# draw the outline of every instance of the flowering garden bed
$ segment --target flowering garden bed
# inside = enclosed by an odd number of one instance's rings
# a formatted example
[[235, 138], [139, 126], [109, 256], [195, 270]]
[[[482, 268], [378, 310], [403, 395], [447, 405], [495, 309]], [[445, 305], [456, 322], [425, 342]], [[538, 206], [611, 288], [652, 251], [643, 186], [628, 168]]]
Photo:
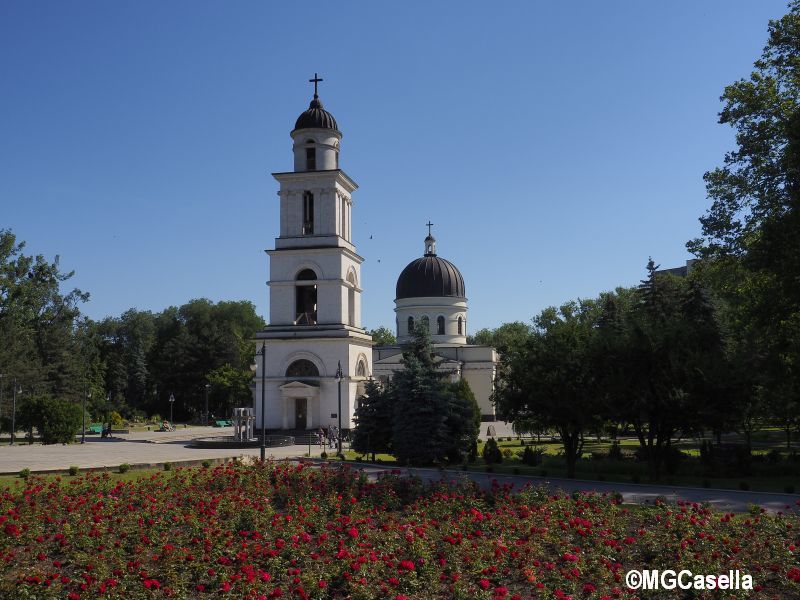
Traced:
[[[735, 592], [726, 597], [800, 598], [800, 518], [795, 514], [731, 516], [694, 505], [631, 508], [618, 505], [613, 498], [595, 495], [555, 496], [533, 487], [517, 493], [499, 487], [483, 492], [471, 484], [423, 485], [418, 480], [389, 475], [373, 483], [353, 470], [274, 463], [248, 465], [232, 463], [215, 468], [188, 468], [133, 481], [114, 482], [108, 474], [88, 475], [51, 482], [32, 476], [24, 486], [6, 488], [0, 501], [0, 598], [158, 598], [162, 597], [303, 598], [635, 598], [624, 586], [624, 573], [631, 568], [690, 569], [695, 573], [716, 574], [738, 569], [753, 576], [757, 592]], [[661, 592], [660, 598], [677, 597], [674, 592]]]

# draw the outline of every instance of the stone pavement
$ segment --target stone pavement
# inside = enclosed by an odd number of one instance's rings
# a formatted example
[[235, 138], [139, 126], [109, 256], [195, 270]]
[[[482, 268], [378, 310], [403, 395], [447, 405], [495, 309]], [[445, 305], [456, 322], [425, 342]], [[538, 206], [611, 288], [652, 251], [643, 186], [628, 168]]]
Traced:
[[[13, 446], [0, 446], [0, 473], [15, 474], [27, 467], [33, 471], [66, 470], [73, 464], [83, 469], [115, 467], [123, 463], [134, 465], [158, 465], [165, 462], [196, 461], [247, 456], [259, 456], [260, 448], [234, 449], [204, 449], [189, 447], [188, 442], [193, 438], [233, 434], [232, 428], [194, 427], [170, 432], [145, 431], [119, 435], [109, 439], [101, 439], [98, 435], [87, 436], [86, 444], [57, 445], [45, 446], [38, 444], [30, 445], [23, 443]], [[661, 495], [672, 501], [707, 502], [720, 510], [732, 512], [746, 512], [751, 504], [756, 504], [774, 512], [799, 508], [800, 495], [779, 494], [698, 488], [685, 488], [645, 484], [633, 484], [505, 475], [430, 469], [412, 469], [413, 473], [428, 481], [436, 481], [444, 478], [456, 480], [466, 477], [488, 487], [494, 479], [500, 484], [513, 484], [517, 489], [529, 483], [536, 485], [547, 485], [550, 489], [571, 492], [577, 490], [591, 490], [599, 492], [620, 492], [625, 502], [636, 503], [652, 502]], [[308, 446], [267, 448], [267, 456], [276, 459], [297, 459], [307, 456]], [[362, 468], [373, 477], [388, 467], [355, 464], [355, 468]], [[316, 445], [311, 448], [313, 457], [319, 457], [322, 449]], [[510, 428], [508, 434], [496, 427], [498, 435], [510, 435]], [[484, 434], [488, 424], [482, 424]]]
[[[172, 432], [147, 431], [116, 435], [112, 438], [102, 439], [99, 435], [86, 436], [86, 444], [49, 445], [18, 443], [13, 446], [0, 446], [0, 473], [17, 473], [26, 467], [34, 471], [65, 470], [73, 464], [82, 468], [114, 467], [123, 463], [134, 464], [152, 464], [244, 456], [259, 456], [260, 448], [234, 449], [202, 449], [189, 447], [188, 442], [193, 438], [233, 434], [233, 428], [193, 427]], [[277, 459], [303, 456], [308, 448], [295, 447], [267, 448], [267, 455]]]

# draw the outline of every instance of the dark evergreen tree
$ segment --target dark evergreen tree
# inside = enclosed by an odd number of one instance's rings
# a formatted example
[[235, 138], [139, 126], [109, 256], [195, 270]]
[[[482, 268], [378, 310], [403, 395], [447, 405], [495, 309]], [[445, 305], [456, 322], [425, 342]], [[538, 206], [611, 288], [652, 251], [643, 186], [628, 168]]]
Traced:
[[454, 463], [463, 462], [467, 457], [473, 444], [477, 441], [481, 423], [481, 412], [475, 396], [466, 380], [460, 379], [450, 385], [451, 398], [449, 404], [448, 415], [446, 423], [452, 443], [447, 455], [449, 462]]
[[385, 389], [378, 381], [368, 380], [365, 387], [365, 394], [358, 399], [358, 404], [354, 414], [355, 427], [353, 432], [352, 447], [356, 452], [372, 454], [372, 460], [375, 460], [376, 453], [392, 453], [392, 417], [393, 411], [392, 400], [394, 395], [392, 389]]
[[402, 362], [404, 368], [394, 375], [392, 388], [394, 397], [392, 439], [393, 453], [401, 464], [421, 465], [443, 460], [454, 445], [447, 425], [452, 394], [436, 368], [432, 347], [427, 329], [419, 325], [415, 328], [411, 342], [404, 348]]

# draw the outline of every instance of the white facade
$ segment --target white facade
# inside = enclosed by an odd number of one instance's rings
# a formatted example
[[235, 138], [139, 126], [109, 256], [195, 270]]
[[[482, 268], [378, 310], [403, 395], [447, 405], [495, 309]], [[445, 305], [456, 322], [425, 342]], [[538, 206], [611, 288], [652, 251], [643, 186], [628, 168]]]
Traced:
[[[361, 326], [361, 259], [352, 243], [352, 192], [357, 189], [357, 184], [338, 168], [341, 134], [337, 129], [312, 127], [293, 130], [294, 171], [272, 174], [279, 183], [280, 234], [273, 249], [268, 251], [270, 270], [269, 288], [270, 300], [269, 325], [256, 335], [257, 349], [265, 349], [265, 358], [256, 355], [254, 402], [257, 428], [309, 430], [339, 424], [339, 389], [341, 385], [341, 427], [351, 429], [356, 397], [363, 391], [363, 383], [372, 373], [371, 338]], [[341, 382], [335, 377], [340, 364], [343, 376]]]
[[[409, 325], [427, 320], [432, 341], [436, 344], [466, 344], [466, 326], [467, 304], [466, 298], [439, 297], [422, 297], [420, 298], [405, 298], [396, 300], [396, 326], [398, 342], [402, 344], [410, 341], [411, 335]], [[439, 328], [440, 322], [443, 326], [443, 334]]]
[[[495, 420], [495, 410], [490, 398], [493, 392], [498, 358], [495, 349], [489, 346], [467, 345], [450, 345], [434, 343], [434, 354], [439, 371], [449, 375], [452, 381], [463, 379], [467, 381], [477, 400], [483, 420], [490, 421]], [[390, 346], [378, 346], [373, 349], [374, 378], [385, 381], [390, 379], [396, 371], [402, 370], [402, 348], [399, 344]]]

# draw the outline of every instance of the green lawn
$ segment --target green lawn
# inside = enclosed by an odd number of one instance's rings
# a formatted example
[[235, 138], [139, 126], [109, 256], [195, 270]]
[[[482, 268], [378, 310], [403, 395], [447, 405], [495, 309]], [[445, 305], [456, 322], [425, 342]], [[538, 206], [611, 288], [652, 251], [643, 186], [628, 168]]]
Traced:
[[[784, 493], [792, 489], [800, 492], [800, 465], [784, 461], [778, 464], [754, 462], [751, 475], [712, 477], [704, 473], [699, 461], [699, 446], [696, 440], [686, 440], [675, 445], [692, 458], [685, 458], [674, 475], [665, 474], [657, 484], [726, 489], [742, 489], [744, 485], [751, 490]], [[612, 444], [611, 440], [591, 441], [586, 442], [582, 459], [576, 467], [576, 478], [589, 480], [628, 483], [648, 483], [647, 464], [627, 460], [592, 459], [593, 452], [607, 454]], [[545, 451], [541, 465], [529, 466], [522, 463], [518, 455], [524, 448], [519, 440], [503, 438], [497, 443], [501, 450], [511, 452], [512, 456], [504, 458], [502, 463], [491, 467], [492, 472], [500, 474], [561, 478], [566, 477], [566, 465], [561, 455], [562, 445], [543, 436], [539, 445], [528, 439], [526, 445]], [[632, 455], [639, 447], [638, 440], [626, 438], [619, 440], [623, 453]], [[481, 456], [483, 445], [482, 441], [479, 445], [479, 456], [476, 462], [466, 467], [470, 472], [487, 472], [487, 466]], [[395, 466], [396, 460], [389, 454], [377, 454], [376, 459], [387, 466]], [[352, 451], [345, 451], [346, 460], [357, 460], [365, 455]], [[766, 454], [771, 448], [766, 447], [753, 450], [753, 455]], [[329, 457], [334, 458], [335, 451], [328, 451]], [[312, 452], [312, 456], [318, 457], [320, 452]], [[777, 443], [776, 448], [782, 451], [782, 447]], [[456, 466], [458, 470], [464, 466]]]
[[[113, 482], [126, 481], [132, 481], [149, 477], [156, 473], [164, 473], [169, 477], [175, 471], [164, 471], [160, 469], [143, 469], [141, 470], [130, 470], [125, 473], [120, 473], [116, 470], [112, 471], [106, 471]], [[60, 478], [62, 485], [66, 484], [75, 478], [89, 471], [80, 471], [77, 476], [72, 476], [66, 473], [41, 475], [31, 475], [31, 476], [48, 484]], [[17, 475], [0, 475], [0, 490], [7, 487], [16, 488], [14, 487], [22, 488], [25, 484], [25, 480]]]

